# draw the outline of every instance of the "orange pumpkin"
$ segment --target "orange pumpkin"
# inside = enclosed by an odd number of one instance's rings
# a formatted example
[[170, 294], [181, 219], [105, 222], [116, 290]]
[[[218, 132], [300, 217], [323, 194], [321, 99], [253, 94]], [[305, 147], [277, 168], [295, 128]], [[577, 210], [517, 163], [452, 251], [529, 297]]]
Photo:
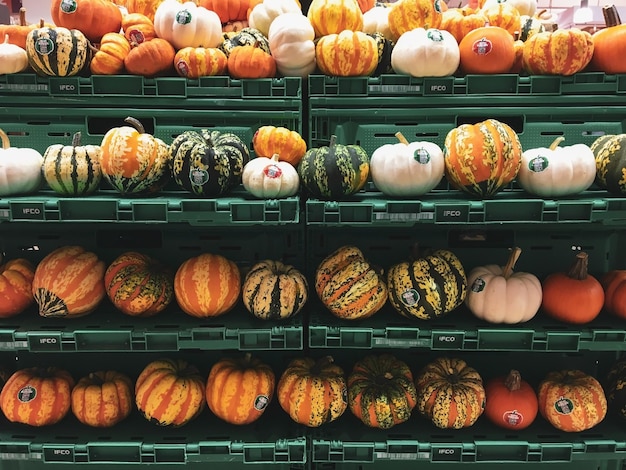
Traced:
[[361, 31], [363, 28], [363, 14], [360, 8], [357, 0], [313, 0], [308, 9], [307, 16], [314, 30], [316, 38], [333, 34], [338, 34], [345, 30], [354, 31]]
[[445, 30], [449, 32], [454, 36], [458, 43], [471, 31], [483, 27], [487, 21], [484, 15], [480, 12], [473, 12], [460, 8], [450, 8], [442, 14], [442, 20], [439, 29]]
[[592, 36], [592, 40], [594, 45], [591, 66], [594, 70], [598, 70], [610, 74], [622, 74], [626, 73], [626, 63], [623, 59], [626, 55], [626, 25], [621, 24], [617, 8], [613, 5], [607, 5], [602, 8], [606, 24], [606, 28], [599, 29]]
[[21, 313], [34, 303], [34, 299], [32, 293], [32, 284], [35, 268], [31, 262], [22, 258], [17, 258], [8, 261], [0, 265], [0, 318], [7, 318], [17, 315]]
[[204, 76], [224, 75], [228, 69], [228, 60], [223, 51], [217, 48], [190, 47], [186, 47], [177, 51], [174, 60], [175, 67], [177, 74], [183, 77], [194, 79]]
[[486, 17], [487, 21], [490, 26], [495, 26], [500, 27], [509, 32], [511, 36], [513, 36], [521, 31], [521, 16], [517, 8], [505, 1], [482, 10], [482, 14]]
[[157, 37], [153, 21], [145, 15], [140, 13], [130, 13], [123, 16], [122, 23], [123, 34], [130, 44], [134, 47], [144, 42], [149, 41]]
[[26, 50], [26, 39], [30, 31], [38, 26], [38, 24], [28, 24], [26, 21], [26, 9], [22, 7], [19, 11], [19, 20], [17, 24], [10, 24], [8, 25], [0, 24], [0, 38], [5, 38], [8, 34], [8, 43], [16, 45]]
[[124, 374], [112, 370], [92, 372], [81, 378], [71, 392], [71, 409], [73, 414], [81, 423], [93, 427], [103, 428], [113, 426], [128, 417], [133, 409], [133, 384], [130, 378]]
[[374, 38], [361, 31], [344, 30], [338, 34], [331, 34], [321, 37], [316, 44], [316, 56], [317, 64], [321, 72], [330, 76], [368, 76], [372, 74], [378, 65], [378, 46]]
[[158, 6], [165, 0], [116, 0], [116, 3], [121, 2], [117, 4], [124, 6], [130, 14], [137, 13], [142, 14], [149, 18], [152, 21], [154, 21], [154, 15]]
[[246, 79], [273, 78], [276, 74], [276, 64], [274, 58], [269, 54], [260, 48], [253, 45], [247, 45], [234, 47], [228, 57], [228, 72], [234, 79]]
[[605, 297], [603, 308], [609, 313], [618, 317], [626, 319], [626, 270], [611, 270], [603, 275], [600, 279], [601, 284], [604, 290]]
[[257, 157], [263, 157], [270, 158], [275, 154], [279, 154], [279, 160], [290, 162], [295, 168], [306, 152], [307, 148], [306, 142], [297, 131], [290, 130], [284, 127], [269, 126], [261, 126], [255, 133], [252, 140], [253, 148]]
[[441, 6], [444, 2], [440, 0], [399, 0], [391, 7], [388, 18], [388, 23], [390, 31], [393, 37], [388, 39], [395, 41], [404, 33], [420, 27], [426, 29], [435, 28], [439, 28], [441, 24], [443, 8]]
[[56, 26], [80, 30], [89, 41], [97, 43], [107, 32], [120, 32], [122, 21], [122, 13], [119, 7], [107, 0], [51, 0], [51, 18]]
[[540, 75], [560, 75], [569, 76], [581, 71], [589, 64], [593, 55], [594, 45], [591, 34], [577, 28], [570, 28], [553, 31], [547, 31], [535, 34], [525, 41], [523, 53], [523, 67], [529, 74]]
[[245, 28], [249, 27], [249, 24], [247, 20], [237, 20], [235, 21], [230, 21], [222, 25], [222, 29], [223, 33], [236, 33], [240, 31]]
[[494, 378], [488, 381], [485, 385], [486, 404], [484, 414], [491, 422], [502, 428], [516, 430], [524, 429], [534, 422], [538, 412], [538, 402], [536, 393], [530, 384], [521, 378], [520, 373], [516, 370], [511, 370], [508, 375]]
[[102, 38], [98, 49], [95, 53], [89, 65], [91, 73], [95, 75], [114, 75], [123, 73], [125, 67], [124, 60], [130, 52], [131, 46], [125, 36], [120, 33], [115, 33], [106, 33]]
[[469, 32], [464, 36], [459, 45], [460, 55], [460, 67], [464, 74], [492, 74], [507, 73], [513, 67], [515, 60], [515, 52], [513, 36], [504, 29], [496, 26], [484, 26]]
[[158, 37], [142, 43], [131, 49], [123, 62], [128, 73], [148, 77], [152, 77], [161, 74], [166, 74], [173, 69], [174, 59], [176, 52], [174, 48], [167, 40]]
[[219, 17], [222, 24], [232, 21], [243, 20], [247, 20], [248, 16], [248, 11], [252, 9], [256, 4], [261, 2], [263, 0], [197, 0], [196, 3], [200, 6], [215, 12]]
[[376, 4], [376, 0], [357, 0], [358, 2], [359, 7], [362, 13], [364, 13], [372, 9]]
[[54, 367], [43, 368], [37, 367], [19, 369], [9, 377], [0, 394], [0, 408], [10, 422], [15, 422], [37, 427], [51, 425], [60, 421], [70, 412], [71, 402], [71, 391], [76, 383], [68, 371]]

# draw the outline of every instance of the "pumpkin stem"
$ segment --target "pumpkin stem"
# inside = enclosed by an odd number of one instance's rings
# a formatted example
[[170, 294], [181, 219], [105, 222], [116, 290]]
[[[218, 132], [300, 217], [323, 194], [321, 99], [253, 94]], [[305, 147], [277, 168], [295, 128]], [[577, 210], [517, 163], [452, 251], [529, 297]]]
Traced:
[[505, 379], [504, 384], [509, 391], [515, 391], [520, 389], [521, 383], [521, 374], [516, 370], [511, 370], [508, 375]]
[[2, 148], [5, 150], [9, 148], [10, 146], [10, 141], [8, 136], [1, 128], [0, 130], [0, 137], [2, 144]]
[[73, 134], [72, 142], [72, 146], [76, 147], [79, 146], [80, 146], [82, 134], [80, 131], [77, 132]]
[[508, 259], [506, 264], [503, 269], [503, 276], [506, 280], [512, 275], [514, 267], [520, 255], [522, 250], [518, 247], [514, 247], [511, 251], [511, 253]]
[[576, 260], [568, 272], [568, 276], [573, 279], [578, 280], [586, 280], [588, 273], [588, 254], [584, 252], [579, 252], [576, 256]]
[[543, 14], [547, 13], [548, 10], [547, 9], [543, 9], [541, 10], [535, 14], [535, 18], [540, 19], [541, 19]]
[[337, 141], [336, 135], [331, 135], [330, 141], [329, 144], [329, 148], [333, 149], [332, 148], [336, 145], [336, 139]]
[[400, 142], [401, 143], [405, 145], [409, 145], [409, 142], [401, 132], [397, 132], [396, 134], [395, 132], [395, 136]]
[[42, 17], [42, 19], [40, 19], [39, 24], [39, 28], [44, 28], [45, 26], [45, 21]]
[[621, 24], [621, 20], [617, 9], [615, 5], [606, 5], [602, 7], [602, 11], [606, 26], [606, 27], [610, 27], [617, 26]]
[[19, 26], [27, 26], [26, 19], [26, 9], [25, 7], [21, 7], [19, 11]]
[[105, 382], [97, 373], [91, 372], [88, 376], [89, 380], [92, 381], [94, 385], [102, 386]]
[[314, 375], [319, 375], [323, 369], [334, 362], [334, 358], [332, 356], [328, 355], [321, 358], [317, 360], [317, 361], [311, 369], [311, 373]]
[[278, 153], [274, 153], [271, 158], [272, 161], [274, 162], [278, 162], [279, 160], [279, 155]]
[[252, 358], [252, 354], [250, 352], [246, 352], [243, 358], [243, 362], [244, 364], [248, 364], [250, 363]]
[[559, 144], [565, 140], [565, 137], [563, 136], [559, 136], [553, 141], [548, 150], [555, 151]]
[[9, 37], [8, 33], [6, 34], [5, 35], [5, 36], [3, 44], [9, 44]]
[[129, 116], [129, 117], [125, 118], [124, 121], [125, 122], [133, 126], [138, 132], [142, 134], [145, 133], [145, 129], [141, 122], [135, 118]]

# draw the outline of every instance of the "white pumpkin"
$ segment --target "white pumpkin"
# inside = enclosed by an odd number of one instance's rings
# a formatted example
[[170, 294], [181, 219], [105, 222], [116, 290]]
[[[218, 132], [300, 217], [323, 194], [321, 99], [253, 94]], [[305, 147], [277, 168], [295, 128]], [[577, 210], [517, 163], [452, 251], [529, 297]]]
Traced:
[[279, 16], [271, 23], [268, 36], [271, 53], [276, 63], [278, 72], [284, 76], [306, 77], [314, 71], [316, 67], [315, 42], [315, 32], [308, 18], [300, 13], [286, 13]]
[[486, 0], [482, 7], [483, 11], [491, 7], [505, 2], [511, 5], [517, 9], [520, 15], [524, 15], [533, 16], [536, 12], [538, 4], [537, 0]]
[[217, 13], [197, 5], [191, 1], [181, 3], [176, 0], [164, 0], [155, 11], [154, 22], [155, 32], [160, 38], [165, 39], [173, 45], [177, 51], [185, 47], [193, 47], [216, 48], [222, 43], [223, 39], [221, 22]]
[[460, 52], [458, 43], [452, 34], [446, 30], [417, 28], [403, 33], [397, 41], [391, 53], [391, 65], [396, 73], [410, 75], [414, 77], [438, 77], [449, 76], [455, 73], [459, 66], [460, 60]]
[[387, 39], [392, 39], [393, 37], [389, 28], [389, 24], [388, 20], [390, 8], [382, 6], [376, 6], [363, 14], [363, 32], [370, 34], [377, 32], [381, 33]]
[[43, 157], [37, 150], [30, 148], [14, 148], [10, 147], [10, 142], [6, 133], [0, 129], [0, 138], [2, 142], [2, 147], [0, 150], [0, 196], [18, 195], [27, 194], [37, 191], [41, 186], [43, 181], [42, 174]]
[[274, 154], [272, 158], [262, 157], [258, 157], [251, 160], [245, 165], [242, 174], [242, 182], [245, 189], [256, 197], [266, 199], [276, 199], [288, 197], [295, 195], [299, 188], [299, 176], [295, 167], [288, 162], [284, 161], [279, 161], [279, 154]]
[[267, 37], [269, 33], [269, 29], [272, 22], [280, 15], [286, 13], [301, 13], [301, 7], [297, 4], [295, 0], [263, 0], [263, 2], [255, 5], [248, 17], [249, 26], [262, 32]]
[[370, 159], [370, 171], [374, 184], [383, 194], [393, 197], [413, 197], [423, 195], [437, 186], [444, 176], [445, 163], [442, 149], [435, 143], [418, 141], [409, 143], [401, 133], [395, 133], [400, 142], [395, 144], [385, 144], [374, 150]]
[[9, 43], [9, 35], [5, 34], [4, 42], [0, 45], [0, 74], [10, 74], [22, 72], [27, 69], [29, 65], [28, 56], [24, 49], [16, 45]]
[[596, 172], [595, 157], [589, 146], [583, 144], [561, 147], [557, 146], [565, 139], [561, 135], [553, 142], [549, 148], [539, 148], [529, 149], [523, 152], [521, 166], [517, 176], [517, 180], [520, 186], [529, 193], [542, 197], [558, 197], [575, 195], [589, 188], [595, 180]]
[[541, 283], [535, 275], [525, 272], [512, 272], [515, 265], [521, 253], [521, 248], [515, 247], [512, 251], [507, 263], [504, 267], [495, 264], [476, 267], [468, 273], [468, 282], [469, 290], [464, 302], [470, 311], [477, 317], [490, 323], [507, 324], [515, 324], [530, 321], [537, 313], [542, 303], [542, 288]]

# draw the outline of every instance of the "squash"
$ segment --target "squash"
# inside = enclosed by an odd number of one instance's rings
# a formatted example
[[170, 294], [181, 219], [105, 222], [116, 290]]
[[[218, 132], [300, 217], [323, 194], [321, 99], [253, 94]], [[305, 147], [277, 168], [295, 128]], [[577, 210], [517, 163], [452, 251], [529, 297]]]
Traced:
[[145, 41], [132, 48], [124, 59], [124, 67], [129, 74], [147, 77], [152, 77], [160, 75], [167, 75], [173, 70], [176, 51], [169, 41], [158, 37], [149, 41]]
[[0, 24], [0, 40], [3, 40], [8, 34], [8, 43], [19, 46], [22, 50], [26, 48], [26, 38], [31, 29], [37, 28], [37, 24], [29, 24], [26, 20], [26, 8], [20, 7], [18, 14], [18, 20], [16, 24]]
[[483, 26], [467, 33], [459, 43], [460, 57], [460, 67], [464, 74], [501, 74], [506, 73], [513, 67], [515, 60], [514, 40], [512, 35], [504, 29], [497, 26]]
[[176, 137], [170, 145], [173, 159], [172, 170], [174, 182], [183, 189], [197, 196], [218, 196], [226, 193], [236, 186], [241, 183], [243, 169], [250, 159], [250, 153], [246, 144], [235, 134], [207, 129], [200, 129], [196, 131], [185, 131]]
[[16, 258], [4, 261], [0, 255], [0, 318], [10, 318], [23, 312], [35, 302], [32, 293], [32, 282], [34, 275], [35, 267], [29, 260], [22, 258]]
[[521, 14], [514, 6], [507, 1], [499, 2], [492, 5], [485, 5], [481, 10], [489, 25], [499, 27], [508, 31], [512, 38], [515, 34], [519, 34], [521, 30]]
[[538, 401], [537, 396], [532, 386], [521, 378], [519, 371], [512, 369], [507, 376], [501, 376], [491, 379], [485, 384], [486, 404], [484, 414], [495, 425], [505, 429], [516, 430], [525, 429], [533, 423], [538, 413]]
[[145, 418], [156, 425], [178, 427], [183, 426], [198, 416], [203, 410], [205, 406], [205, 382], [197, 367], [183, 359], [174, 359], [165, 358], [152, 361], [146, 365], [137, 378], [134, 390], [136, 407]]
[[626, 169], [626, 154], [623, 149], [626, 149], [626, 134], [621, 134], [613, 135], [607, 134], [596, 139], [590, 147], [594, 155], [596, 163], [596, 184], [601, 187], [614, 194], [622, 194], [626, 193], [626, 180], [623, 176]]
[[544, 279], [542, 287], [543, 291], [542, 310], [545, 314], [553, 318], [569, 324], [587, 324], [596, 318], [601, 311], [604, 304], [604, 291], [602, 285], [595, 277], [588, 273], [588, 254], [584, 252], [579, 252], [568, 272], [553, 272]]
[[94, 54], [92, 59], [89, 64], [90, 72], [94, 75], [113, 75], [122, 74], [125, 70], [125, 60], [131, 50], [131, 45], [124, 35], [120, 33], [106, 33], [102, 38], [100, 43]]
[[403, 361], [390, 354], [383, 353], [378, 355], [367, 355], [357, 361], [347, 379], [348, 395], [348, 403], [351, 412], [367, 426], [382, 429], [388, 429], [398, 424], [408, 421], [417, 401], [417, 392], [412, 373], [408, 365]]
[[278, 154], [280, 161], [285, 161], [291, 163], [295, 168], [306, 152], [307, 148], [307, 144], [299, 132], [280, 126], [265, 125], [258, 128], [253, 136], [252, 144], [255, 153], [257, 157], [262, 157], [271, 158], [274, 154]]
[[99, 187], [102, 176], [100, 164], [102, 150], [99, 145], [81, 145], [81, 133], [77, 132], [73, 136], [71, 145], [55, 144], [48, 146], [43, 155], [42, 174], [49, 187], [58, 194], [65, 196], [84, 196], [94, 193]]
[[235, 48], [242, 46], [253, 46], [260, 49], [270, 55], [271, 51], [268, 38], [260, 31], [252, 27], [247, 27], [236, 33], [231, 35], [227, 35], [219, 46], [219, 49], [223, 51], [228, 58]]
[[444, 2], [440, 0], [398, 0], [390, 8], [388, 19], [389, 28], [392, 35], [391, 39], [396, 42], [401, 35], [409, 31], [419, 28], [428, 29], [440, 27], [442, 19], [442, 13], [444, 9]]
[[[156, 10], [163, 0], [123, 0], [123, 6], [127, 9], [128, 13], [132, 14], [137, 13], [142, 14], [149, 18], [152, 21], [154, 21], [154, 17]], [[113, 0], [117, 2], [121, 0]]]
[[299, 13], [285, 13], [276, 18], [272, 23], [268, 35], [268, 39], [271, 51], [276, 63], [279, 74], [288, 77], [306, 77], [316, 69], [316, 46], [314, 42], [315, 34], [313, 27], [307, 17]]
[[218, 14], [221, 23], [226, 23], [230, 21], [246, 20], [249, 12], [260, 0], [197, 0], [198, 5], [215, 12]]
[[603, 387], [605, 391], [607, 402], [608, 413], [621, 419], [626, 419], [626, 385], [623, 380], [626, 376], [626, 360], [621, 357], [611, 365], [604, 381]]
[[384, 144], [373, 151], [370, 161], [370, 169], [373, 181], [377, 189], [387, 196], [394, 197], [415, 197], [423, 195], [435, 188], [444, 177], [444, 159], [442, 149], [435, 143], [423, 141], [415, 141], [410, 143], [399, 131], [395, 135], [399, 142], [394, 144]]
[[596, 160], [590, 147], [584, 144], [579, 144], [563, 147], [558, 146], [565, 138], [559, 135], [548, 148], [535, 148], [525, 150], [522, 155], [522, 163], [516, 179], [520, 186], [529, 193], [542, 197], [559, 197], [575, 195], [589, 188], [593, 183], [596, 177]]
[[217, 416], [228, 423], [238, 425], [246, 425], [254, 422], [263, 415], [273, 398], [275, 387], [275, 374], [270, 366], [247, 352], [243, 357], [224, 357], [220, 359], [211, 367], [206, 385], [206, 399], [209, 409]]
[[251, 26], [247, 20], [236, 20], [230, 21], [222, 24], [222, 33], [236, 33], [242, 30], [242, 29]]
[[472, 426], [484, 412], [486, 401], [486, 394], [480, 374], [461, 359], [444, 357], [440, 357], [424, 366], [416, 376], [417, 402], [416, 408], [421, 415], [431, 421], [437, 428], [446, 429], [458, 429]]
[[92, 372], [79, 379], [71, 393], [71, 410], [73, 414], [81, 423], [92, 427], [103, 428], [111, 427], [127, 418], [131, 413], [134, 407], [133, 400], [133, 383], [127, 375], [113, 370]]
[[9, 138], [4, 131], [0, 128], [0, 137], [2, 144], [2, 148], [0, 148], [0, 196], [6, 196], [28, 194], [37, 191], [41, 186], [43, 179], [41, 174], [41, 170], [43, 163], [43, 157], [37, 150], [30, 148], [17, 148], [11, 147]]
[[396, 73], [410, 75], [416, 77], [441, 77], [453, 75], [457, 70], [460, 63], [460, 51], [456, 39], [446, 30], [417, 28], [413, 30], [403, 33], [397, 41], [391, 54], [391, 64]]
[[203, 48], [185, 47], [176, 52], [174, 59], [175, 68], [178, 75], [190, 79], [196, 79], [203, 76], [207, 76], [226, 75], [228, 68], [228, 60], [223, 51], [217, 48]]
[[68, 245], [57, 248], [46, 255], [37, 265], [32, 282], [32, 292], [39, 309], [39, 314], [44, 317], [62, 317], [73, 318], [83, 316], [93, 312], [98, 306], [106, 294], [103, 280], [106, 267], [104, 261], [100, 260], [96, 254], [80, 246]]
[[539, 75], [558, 75], [569, 76], [584, 70], [590, 62], [593, 55], [594, 45], [592, 37], [589, 32], [574, 27], [566, 29], [558, 29], [554, 31], [547, 31], [536, 34], [525, 41], [523, 55], [523, 69], [530, 74]]
[[468, 279], [469, 290], [464, 302], [468, 308], [476, 317], [491, 323], [504, 323], [509, 324], [522, 323], [530, 320], [537, 314], [542, 302], [542, 288], [540, 280], [533, 274], [526, 272], [512, 272], [521, 252], [520, 247], [515, 247], [511, 251], [508, 261], [504, 267], [494, 264], [475, 267], [469, 272]]
[[625, 287], [626, 275], [626, 270], [620, 269], [613, 269], [603, 274], [599, 279], [604, 291], [604, 300], [603, 309], [610, 314], [620, 318], [626, 319], [626, 291]]
[[375, 77], [385, 74], [389, 74], [394, 73], [391, 63], [391, 57], [395, 44], [391, 40], [386, 38], [383, 34], [379, 32], [369, 33], [367, 34], [374, 39], [376, 44], [378, 58], [377, 65], [371, 75]]
[[571, 369], [549, 372], [540, 383], [538, 387], [538, 402], [540, 414], [554, 427], [565, 432], [581, 432], [592, 428], [601, 422], [605, 418], [607, 411], [607, 403], [605, 394], [602, 386], [596, 378], [580, 370]]
[[442, 20], [439, 29], [445, 30], [451, 33], [459, 44], [465, 36], [471, 31], [485, 26], [487, 20], [481, 11], [471, 11], [460, 8], [450, 8], [442, 13]]
[[279, 161], [279, 155], [275, 154], [272, 158], [258, 157], [251, 160], [245, 165], [242, 175], [242, 181], [244, 188], [254, 196], [258, 198], [267, 199], [277, 199], [289, 197], [294, 195], [298, 192], [299, 186], [299, 177], [297, 171], [289, 162]]
[[216, 48], [222, 43], [222, 23], [217, 13], [198, 5], [192, 1], [186, 1], [182, 3], [177, 0], [164, 0], [155, 11], [154, 25], [157, 36], [169, 42], [177, 50], [187, 47], [195, 47]]
[[371, 76], [378, 65], [378, 48], [375, 39], [360, 31], [344, 30], [337, 34], [330, 34], [320, 37], [316, 45], [316, 61], [321, 72], [326, 75], [343, 77], [354, 76]]
[[60, 422], [69, 412], [71, 407], [71, 391], [76, 384], [70, 373], [63, 369], [55, 367], [31, 367], [18, 370], [10, 376], [0, 393], [0, 408], [8, 421], [25, 424], [36, 427], [47, 426]]
[[390, 8], [383, 6], [376, 6], [363, 13], [363, 32], [370, 34], [378, 32], [382, 34], [387, 39], [391, 40], [393, 36], [390, 30], [388, 17], [389, 17]]
[[4, 42], [0, 44], [0, 74], [9, 74], [18, 73], [26, 70], [29, 66], [28, 56], [25, 50], [19, 46], [10, 43], [8, 33], [4, 37]]
[[235, 47], [228, 56], [227, 68], [230, 76], [236, 79], [247, 79], [274, 78], [276, 74], [276, 64], [274, 58], [268, 53], [253, 45]]
[[602, 10], [606, 26], [605, 28], [601, 28], [593, 33], [592, 40], [594, 45], [592, 58], [590, 64], [592, 69], [601, 71], [607, 74], [622, 74], [626, 73], [626, 67], [620, 59], [626, 54], [626, 25], [622, 25], [616, 5], [604, 5]]
[[346, 245], [339, 248], [322, 260], [315, 271], [315, 287], [318, 297], [329, 311], [338, 318], [349, 320], [356, 320], [370, 317], [380, 310], [385, 304], [388, 296], [388, 290], [383, 277], [365, 258], [361, 250], [354, 246]]
[[295, 423], [314, 428], [334, 421], [344, 414], [347, 407], [347, 385], [344, 370], [334, 362], [333, 356], [325, 356], [316, 360], [310, 357], [298, 357], [291, 360], [281, 375], [276, 388], [277, 399], [281, 407]]
[[315, 37], [320, 38], [327, 35], [338, 34], [346, 30], [355, 32], [363, 29], [363, 13], [360, 8], [357, 0], [312, 0], [308, 8], [307, 16], [311, 23], [315, 32]]
[[134, 47], [142, 43], [156, 38], [157, 36], [153, 21], [145, 15], [140, 13], [128, 13], [123, 16], [122, 21], [122, 28], [124, 36], [130, 44]]
[[255, 5], [250, 12], [248, 16], [248, 21], [251, 27], [260, 31], [263, 35], [267, 36], [272, 22], [280, 15], [286, 13], [302, 13], [300, 5], [294, 0], [263, 0], [263, 1]]
[[105, 33], [113, 32], [119, 32], [122, 25], [122, 14], [121, 9], [113, 3], [107, 0], [51, 0], [50, 9], [52, 21], [58, 27], [63, 27], [69, 29], [80, 30], [90, 42], [98, 43]]

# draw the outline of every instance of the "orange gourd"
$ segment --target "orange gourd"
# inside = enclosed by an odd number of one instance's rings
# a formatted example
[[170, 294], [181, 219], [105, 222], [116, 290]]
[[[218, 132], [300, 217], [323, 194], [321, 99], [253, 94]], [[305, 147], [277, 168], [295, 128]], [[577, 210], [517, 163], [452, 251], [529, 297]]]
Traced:
[[32, 283], [35, 267], [30, 261], [22, 258], [16, 258], [8, 261], [0, 265], [0, 318], [5, 318], [12, 317], [21, 313], [34, 303], [34, 299], [32, 293]]
[[145, 15], [140, 13], [130, 13], [123, 16], [122, 23], [123, 32], [125, 37], [133, 47], [157, 37], [153, 21]]
[[16, 45], [26, 50], [26, 39], [30, 31], [38, 26], [38, 24], [27, 24], [26, 19], [26, 9], [22, 7], [19, 11], [19, 22], [16, 24], [12, 24], [8, 25], [0, 24], [0, 37], [3, 41], [7, 34], [8, 36], [8, 43]]
[[162, 74], [166, 74], [173, 69], [174, 63], [174, 59], [176, 52], [174, 48], [167, 40], [158, 37], [142, 43], [131, 49], [123, 62], [128, 73], [146, 77], [150, 77]]
[[120, 8], [113, 3], [107, 0], [52, 0], [50, 8], [52, 20], [56, 26], [80, 30], [89, 41], [97, 43], [107, 32], [120, 32], [122, 21], [122, 14]]
[[269, 54], [260, 48], [253, 45], [246, 45], [233, 48], [228, 57], [228, 72], [230, 76], [236, 79], [246, 79], [273, 78], [276, 74], [276, 64], [274, 58]]
[[82, 423], [91, 427], [106, 428], [113, 426], [127, 418], [133, 410], [133, 383], [129, 377], [119, 372], [110, 370], [93, 372], [79, 379], [71, 393], [71, 409], [74, 416]]
[[114, 75], [123, 73], [125, 68], [124, 62], [131, 49], [131, 45], [123, 34], [110, 32], [104, 35], [101, 40], [99, 47], [96, 51], [89, 65], [91, 73], [95, 75]]
[[626, 73], [626, 63], [623, 59], [626, 55], [626, 25], [621, 24], [617, 9], [614, 5], [602, 6], [606, 27], [595, 32], [592, 36], [592, 40], [594, 45], [591, 66], [594, 70], [598, 70], [610, 74], [622, 74]]
[[626, 270], [615, 269], [606, 273], [600, 278], [600, 282], [604, 290], [605, 298], [603, 307], [608, 313], [621, 318], [626, 319]]
[[370, 10], [376, 6], [376, 0], [357, 0], [360, 9], [362, 13], [364, 13]]
[[174, 60], [174, 66], [177, 74], [183, 77], [194, 79], [205, 76], [225, 75], [228, 69], [228, 60], [224, 52], [218, 48], [186, 47], [177, 51]]
[[560, 75], [569, 76], [581, 71], [589, 64], [593, 55], [594, 43], [591, 34], [577, 28], [570, 28], [553, 31], [546, 31], [535, 34], [525, 41], [523, 53], [523, 69], [530, 74], [539, 75]]
[[252, 140], [253, 148], [257, 157], [263, 157], [270, 158], [275, 154], [279, 154], [279, 161], [286, 161], [290, 163], [295, 167], [300, 161], [306, 152], [307, 148], [306, 142], [298, 132], [284, 127], [269, 126], [261, 126], [255, 133]]
[[488, 381], [485, 385], [486, 404], [484, 414], [491, 422], [500, 427], [507, 429], [518, 430], [525, 429], [533, 423], [538, 413], [538, 402], [536, 393], [530, 384], [521, 378], [520, 373], [516, 370], [511, 370], [508, 375], [494, 378]]
[[513, 37], [509, 32], [502, 28], [495, 26], [484, 26], [469, 32], [464, 36], [459, 45], [460, 55], [460, 66], [463, 73], [468, 74], [494, 74], [507, 73], [513, 66], [516, 56]]

